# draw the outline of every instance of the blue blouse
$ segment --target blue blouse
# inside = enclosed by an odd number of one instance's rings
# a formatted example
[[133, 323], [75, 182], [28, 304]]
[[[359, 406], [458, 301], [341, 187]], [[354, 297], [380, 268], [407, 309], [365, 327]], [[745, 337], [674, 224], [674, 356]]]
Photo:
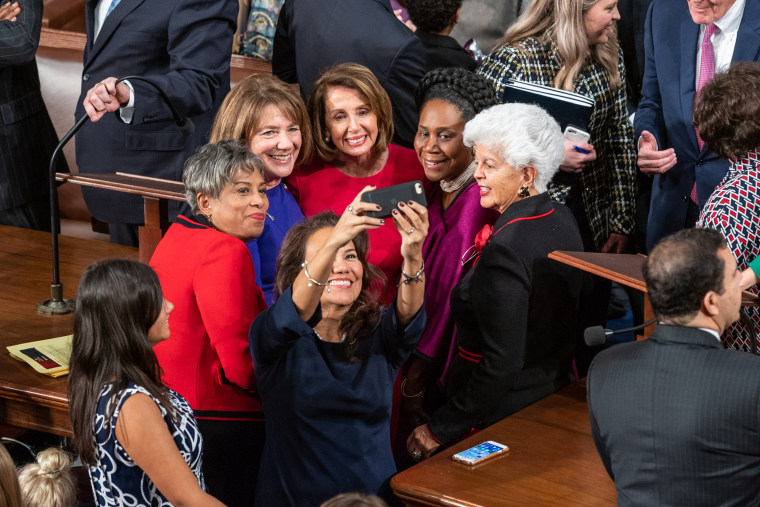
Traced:
[[415, 347], [426, 323], [424, 306], [405, 328], [397, 324], [395, 307], [384, 308], [378, 327], [358, 340], [353, 360], [346, 358], [344, 344], [321, 341], [311, 328], [322, 319], [319, 308], [308, 323], [299, 317], [292, 300], [290, 287], [280, 297], [275, 305], [258, 315], [251, 328], [250, 341], [259, 390], [266, 415], [266, 439], [257, 489], [256, 505], [317, 505], [338, 493], [357, 491], [382, 494], [388, 491], [388, 481], [396, 472], [390, 444], [390, 417], [393, 386], [398, 370]]
[[263, 233], [258, 237], [246, 243], [250, 251], [254, 263], [256, 284], [262, 289], [267, 305], [271, 306], [274, 302], [275, 267], [278, 254], [285, 235], [292, 225], [301, 221], [305, 218], [294, 198], [283, 182], [267, 191], [269, 205]]
[[[150, 396], [156, 403], [181, 454], [205, 491], [205, 486], [202, 473], [202, 438], [190, 407], [183, 397], [174, 391], [169, 389], [169, 399], [179, 417], [179, 424], [175, 425], [165, 408], [143, 387], [131, 384], [121, 392], [113, 393], [114, 383], [106, 383], [102, 389], [98, 403], [93, 429], [96, 446], [96, 464], [88, 468], [96, 506], [120, 506], [137, 505], [162, 506], [171, 505], [147, 475], [133, 461], [116, 439], [115, 434], [116, 421], [124, 402], [132, 395], [140, 393]], [[105, 421], [110, 403], [115, 403], [116, 407], [110, 421]]]

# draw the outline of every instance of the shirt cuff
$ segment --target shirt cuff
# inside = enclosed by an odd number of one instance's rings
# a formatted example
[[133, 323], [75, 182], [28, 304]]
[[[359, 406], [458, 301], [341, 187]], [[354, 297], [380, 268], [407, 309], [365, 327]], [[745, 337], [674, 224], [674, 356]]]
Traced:
[[120, 107], [119, 112], [120, 117], [123, 122], [127, 124], [131, 124], [133, 119], [134, 113], [134, 96], [135, 96], [133, 87], [129, 81], [127, 80], [121, 82], [128, 86], [130, 90], [130, 97], [128, 103], [124, 106]]

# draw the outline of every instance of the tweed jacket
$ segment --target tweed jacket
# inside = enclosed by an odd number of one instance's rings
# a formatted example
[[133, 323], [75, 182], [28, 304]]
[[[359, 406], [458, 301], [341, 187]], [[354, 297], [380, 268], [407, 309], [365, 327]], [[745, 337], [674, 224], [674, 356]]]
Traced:
[[[625, 76], [622, 52], [619, 52], [618, 67], [621, 78], [621, 86], [616, 90], [611, 90], [609, 78], [601, 64], [590, 59], [576, 77], [573, 92], [593, 98], [595, 104], [588, 128], [591, 135], [590, 143], [594, 145], [598, 159], [587, 164], [580, 175], [581, 196], [596, 248], [600, 249], [607, 240], [610, 233], [631, 234], [635, 226], [636, 162], [633, 138], [633, 128], [628, 118], [626, 107]], [[542, 42], [532, 38], [527, 38], [516, 46], [502, 45], [485, 58], [477, 72], [492, 82], [498, 97], [504, 97], [506, 79], [511, 78], [552, 87], [562, 63], [555, 41]], [[568, 173], [559, 172], [550, 186], [549, 191], [551, 197], [563, 203], [570, 190], [565, 182], [559, 183]]]

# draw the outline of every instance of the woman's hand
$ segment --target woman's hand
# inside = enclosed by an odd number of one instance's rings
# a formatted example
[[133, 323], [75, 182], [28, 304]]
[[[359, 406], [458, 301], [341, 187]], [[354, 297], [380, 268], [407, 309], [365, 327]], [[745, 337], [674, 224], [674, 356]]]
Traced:
[[336, 251], [353, 239], [356, 235], [365, 230], [377, 229], [386, 222], [382, 219], [366, 216], [364, 212], [373, 211], [381, 211], [381, 207], [378, 204], [362, 202], [361, 198], [364, 193], [375, 189], [375, 186], [365, 186], [344, 211], [334, 229], [328, 241], [329, 245], [334, 247]]
[[394, 223], [402, 238], [401, 253], [405, 259], [410, 258], [411, 261], [417, 258], [421, 259], [421, 250], [426, 237], [428, 233], [429, 222], [426, 208], [413, 200], [406, 203], [400, 202], [397, 209], [392, 210], [392, 214]]
[[130, 99], [130, 90], [128, 86], [123, 83], [116, 84], [116, 78], [110, 77], [98, 83], [88, 91], [84, 100], [83, 105], [87, 114], [93, 122], [97, 122], [104, 114], [118, 110], [122, 104], [128, 103]]
[[603, 246], [600, 253], [613, 253], [620, 254], [625, 253], [626, 248], [628, 239], [628, 236], [624, 234], [614, 233], [610, 233], [607, 242]]
[[[575, 173], [580, 173], [584, 167], [586, 163], [590, 162], [596, 159], [597, 155], [592, 144], [582, 143], [578, 144], [570, 141], [564, 140], [565, 150], [565, 161], [560, 165], [559, 169], [566, 172]], [[587, 153], [579, 152], [576, 147], [589, 152]]]
[[417, 427], [407, 439], [407, 448], [411, 456], [417, 461], [428, 458], [436, 450], [441, 446], [434, 438], [427, 425], [422, 425]]

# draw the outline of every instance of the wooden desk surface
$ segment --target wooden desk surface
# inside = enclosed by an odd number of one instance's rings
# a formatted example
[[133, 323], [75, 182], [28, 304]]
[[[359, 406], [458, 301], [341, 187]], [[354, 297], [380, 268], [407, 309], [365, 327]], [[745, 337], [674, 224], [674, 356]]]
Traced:
[[[599, 506], [616, 505], [616, 491], [597, 453], [591, 437], [584, 383], [576, 382], [563, 390], [505, 419], [394, 477], [390, 483], [396, 494], [409, 505], [440, 506], [512, 506]], [[454, 462], [450, 456], [487, 440], [494, 440], [508, 445], [511, 449], [507, 454], [473, 467]]]
[[[29, 366], [10, 357], [5, 346], [70, 334], [72, 330], [72, 314], [57, 316], [37, 314], [35, 304], [50, 297], [50, 284], [52, 280], [51, 253], [51, 235], [47, 233], [4, 226], [0, 226], [0, 293], [5, 300], [0, 304], [0, 423], [70, 436], [71, 432], [67, 413], [68, 401], [66, 397], [67, 377], [55, 379], [37, 373]], [[80, 275], [86, 267], [98, 261], [116, 257], [137, 260], [137, 249], [96, 241], [59, 236], [60, 254], [60, 274], [64, 289], [64, 297], [74, 299]]]

